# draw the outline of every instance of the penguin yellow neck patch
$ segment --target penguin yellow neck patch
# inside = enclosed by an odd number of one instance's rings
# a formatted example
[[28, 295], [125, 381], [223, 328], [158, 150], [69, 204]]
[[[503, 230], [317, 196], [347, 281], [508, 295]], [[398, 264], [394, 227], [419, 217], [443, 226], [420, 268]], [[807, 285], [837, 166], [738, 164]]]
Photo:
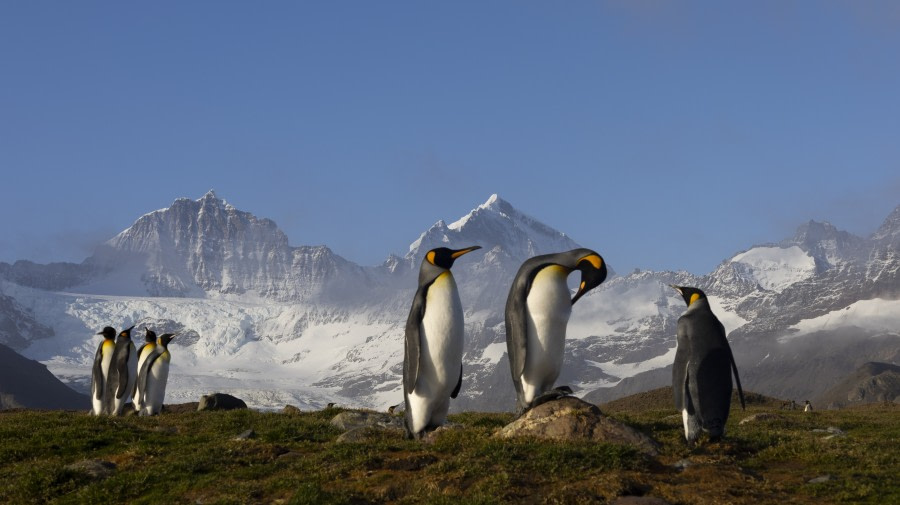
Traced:
[[690, 299], [689, 306], [695, 302], [700, 299], [700, 295], [697, 293], [693, 293], [695, 294], [692, 294]]

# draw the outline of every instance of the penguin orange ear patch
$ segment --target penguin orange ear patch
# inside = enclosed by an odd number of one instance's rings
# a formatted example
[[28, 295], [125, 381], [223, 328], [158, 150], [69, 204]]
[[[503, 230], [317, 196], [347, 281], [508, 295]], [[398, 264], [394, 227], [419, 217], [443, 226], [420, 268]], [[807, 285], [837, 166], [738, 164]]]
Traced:
[[596, 269], [600, 269], [602, 264], [602, 259], [597, 255], [591, 254], [580, 259], [579, 261], [588, 261]]
[[698, 293], [694, 293], [693, 295], [692, 293], [690, 300], [689, 305], [700, 299], [700, 295]]
[[434, 265], [435, 256], [435, 252], [433, 251], [429, 251], [426, 256], [427, 261], [433, 265]]

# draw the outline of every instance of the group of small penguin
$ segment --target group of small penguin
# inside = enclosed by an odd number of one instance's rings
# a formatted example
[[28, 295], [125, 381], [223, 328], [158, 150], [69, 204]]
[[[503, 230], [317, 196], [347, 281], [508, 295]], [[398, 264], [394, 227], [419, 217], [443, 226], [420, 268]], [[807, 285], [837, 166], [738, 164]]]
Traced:
[[170, 333], [157, 337], [155, 332], [147, 328], [144, 343], [137, 349], [131, 338], [131, 332], [134, 326], [121, 331], [117, 334], [114, 328], [107, 326], [98, 334], [104, 337], [97, 350], [92, 371], [92, 414], [97, 415], [122, 415], [129, 400], [133, 403], [134, 409], [138, 414], [146, 416], [158, 414], [162, 407], [169, 372], [170, 356], [168, 345], [175, 335]]
[[[573, 304], [586, 293], [601, 284], [607, 276], [605, 260], [593, 250], [581, 248], [569, 251], [532, 257], [522, 264], [513, 281], [507, 300], [505, 312], [507, 348], [512, 377], [517, 397], [517, 415], [545, 402], [573, 393], [568, 386], [553, 388], [562, 368], [566, 328]], [[445, 423], [450, 398], [456, 398], [461, 388], [464, 321], [458, 290], [450, 270], [456, 259], [481, 247], [473, 246], [462, 249], [437, 248], [427, 252], [421, 264], [417, 288], [406, 324], [403, 381], [406, 432], [409, 438], [420, 438]], [[682, 413], [686, 441], [692, 445], [704, 431], [714, 440], [723, 435], [731, 404], [733, 369], [742, 407], [744, 400], [737, 369], [723, 326], [713, 313], [704, 292], [694, 287], [669, 285], [681, 294], [688, 306], [677, 325], [677, 347], [673, 369], [674, 406]], [[577, 269], [582, 274], [579, 288], [571, 300], [567, 277]]]

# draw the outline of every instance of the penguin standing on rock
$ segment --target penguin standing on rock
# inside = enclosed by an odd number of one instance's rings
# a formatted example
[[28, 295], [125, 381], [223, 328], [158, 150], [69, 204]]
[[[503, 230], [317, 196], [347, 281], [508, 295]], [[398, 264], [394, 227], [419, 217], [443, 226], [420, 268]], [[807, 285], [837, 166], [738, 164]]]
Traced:
[[688, 306], [687, 310], [679, 319], [677, 325], [677, 347], [673, 369], [673, 387], [675, 406], [682, 414], [686, 441], [693, 446], [702, 431], [708, 432], [711, 440], [717, 440], [723, 436], [730, 409], [732, 390], [731, 374], [733, 370], [742, 408], [746, 406], [734, 358], [727, 340], [724, 327], [712, 312], [706, 295], [699, 289], [692, 287], [669, 285], [681, 294]]
[[[145, 342], [136, 351], [138, 376], [140, 379], [140, 373], [143, 364], [149, 356], [155, 354], [157, 347], [157, 337], [156, 333], [148, 328], [145, 328]], [[135, 391], [133, 397], [133, 404], [136, 411], [140, 412], [142, 408], [143, 382], [138, 380], [135, 386]]]
[[[562, 369], [566, 329], [572, 307], [579, 298], [605, 280], [607, 273], [605, 261], [598, 253], [590, 249], [579, 248], [570, 251], [533, 257], [525, 261], [518, 270], [508, 296], [505, 314], [507, 347], [513, 381], [517, 395], [517, 414], [521, 415], [528, 409], [565, 394], [571, 394], [571, 389], [566, 386], [552, 389]], [[581, 271], [581, 280], [577, 292], [571, 299], [567, 279], [574, 270]]]
[[414, 297], [405, 330], [404, 382], [405, 426], [408, 437], [419, 439], [428, 431], [434, 430], [444, 423], [449, 407], [449, 399], [457, 396], [461, 387], [464, 322], [462, 308], [456, 283], [449, 269], [458, 257], [481, 248], [475, 246], [456, 250], [442, 247], [428, 251], [421, 264], [417, 290]]
[[133, 396], [137, 375], [137, 362], [136, 349], [131, 337], [133, 326], [120, 332], [116, 341], [109, 373], [105, 388], [110, 415], [122, 415], [125, 405]]
[[138, 377], [138, 392], [135, 405], [141, 405], [138, 411], [141, 416], [147, 416], [159, 414], [163, 404], [169, 371], [171, 357], [168, 349], [168, 345], [175, 335], [171, 334], [164, 334], [159, 337], [156, 351], [149, 355], [142, 365]]
[[96, 335], [101, 335], [105, 338], [98, 346], [92, 370], [92, 385], [91, 389], [92, 393], [92, 414], [97, 416], [110, 413], [106, 386], [109, 376], [110, 365], [112, 361], [115, 348], [115, 342], [116, 332], [114, 328], [108, 326]]

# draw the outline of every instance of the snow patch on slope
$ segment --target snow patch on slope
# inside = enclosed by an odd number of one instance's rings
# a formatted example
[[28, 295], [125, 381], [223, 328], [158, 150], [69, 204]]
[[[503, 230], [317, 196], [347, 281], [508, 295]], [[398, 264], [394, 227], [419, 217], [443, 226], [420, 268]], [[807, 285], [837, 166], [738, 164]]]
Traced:
[[802, 320], [788, 329], [791, 334], [781, 339], [782, 342], [804, 335], [816, 332], [840, 328], [855, 327], [867, 330], [890, 332], [900, 332], [900, 300], [888, 300], [880, 299], [860, 300], [842, 309], [814, 318]]
[[815, 274], [815, 260], [798, 246], [784, 247], [757, 247], [735, 256], [730, 262], [739, 264], [742, 268], [741, 273], [744, 277], [757, 283], [764, 289], [779, 293], [791, 285], [802, 280], [809, 278]]

